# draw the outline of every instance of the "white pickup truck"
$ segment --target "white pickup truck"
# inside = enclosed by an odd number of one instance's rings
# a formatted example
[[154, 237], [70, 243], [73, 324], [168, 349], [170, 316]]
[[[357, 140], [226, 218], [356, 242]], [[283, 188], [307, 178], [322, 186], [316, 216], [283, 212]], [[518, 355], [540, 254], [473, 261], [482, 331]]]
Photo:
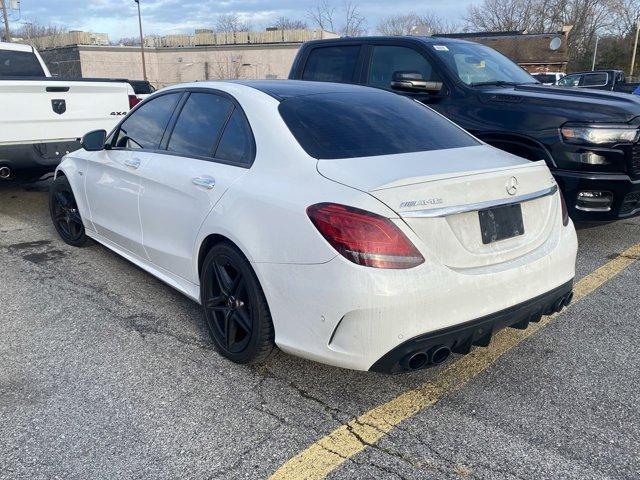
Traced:
[[138, 100], [135, 96], [133, 89], [125, 80], [95, 79], [78, 79], [68, 80], [52, 76], [37, 50], [27, 45], [0, 42], [0, 180], [13, 177], [35, 177], [54, 170], [63, 155], [80, 148], [79, 140], [86, 132], [97, 129], [111, 130]]

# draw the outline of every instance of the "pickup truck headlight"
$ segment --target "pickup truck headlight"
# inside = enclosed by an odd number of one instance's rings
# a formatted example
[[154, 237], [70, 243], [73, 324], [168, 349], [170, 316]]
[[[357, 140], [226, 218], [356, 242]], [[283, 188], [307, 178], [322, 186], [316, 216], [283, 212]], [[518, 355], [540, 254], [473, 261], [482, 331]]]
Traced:
[[638, 130], [636, 126], [622, 125], [566, 125], [561, 128], [562, 136], [565, 142], [577, 144], [596, 145], [612, 145], [622, 143], [634, 143], [638, 137]]

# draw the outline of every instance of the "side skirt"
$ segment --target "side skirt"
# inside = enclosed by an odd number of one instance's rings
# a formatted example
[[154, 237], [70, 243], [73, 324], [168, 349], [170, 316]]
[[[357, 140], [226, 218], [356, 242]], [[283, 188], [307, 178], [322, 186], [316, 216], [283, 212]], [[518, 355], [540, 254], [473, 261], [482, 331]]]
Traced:
[[124, 249], [93, 231], [85, 229], [86, 235], [113, 251], [135, 265], [144, 270], [197, 303], [200, 303], [200, 289], [199, 285], [194, 284], [180, 277], [174, 275], [161, 268], [156, 266]]

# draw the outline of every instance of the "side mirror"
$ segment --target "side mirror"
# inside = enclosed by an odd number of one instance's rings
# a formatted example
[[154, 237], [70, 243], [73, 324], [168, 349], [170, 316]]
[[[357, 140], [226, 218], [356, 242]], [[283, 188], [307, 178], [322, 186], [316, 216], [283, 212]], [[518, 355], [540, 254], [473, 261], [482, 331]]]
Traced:
[[443, 82], [430, 81], [426, 81], [420, 72], [414, 71], [397, 71], [392, 74], [391, 88], [398, 90], [436, 94], [441, 92], [443, 86]]
[[105, 143], [107, 134], [106, 130], [102, 129], [103, 130], [97, 130], [91, 131], [86, 134], [82, 137], [81, 144], [82, 148], [88, 151], [102, 151], [105, 147]]

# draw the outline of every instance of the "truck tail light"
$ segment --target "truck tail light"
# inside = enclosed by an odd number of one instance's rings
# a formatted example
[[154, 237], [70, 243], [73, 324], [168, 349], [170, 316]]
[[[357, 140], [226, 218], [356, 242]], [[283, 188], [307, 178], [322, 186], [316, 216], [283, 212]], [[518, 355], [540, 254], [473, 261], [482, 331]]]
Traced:
[[129, 95], [128, 97], [129, 101], [129, 108], [131, 109], [137, 105], [141, 101], [137, 96], [133, 95]]
[[356, 264], [370, 267], [392, 269], [405, 269], [414, 267], [423, 263], [424, 258], [412, 243], [394, 223], [389, 219], [376, 214], [355, 208], [331, 203], [321, 203], [307, 207], [307, 214], [314, 225], [327, 241], [343, 256]]

